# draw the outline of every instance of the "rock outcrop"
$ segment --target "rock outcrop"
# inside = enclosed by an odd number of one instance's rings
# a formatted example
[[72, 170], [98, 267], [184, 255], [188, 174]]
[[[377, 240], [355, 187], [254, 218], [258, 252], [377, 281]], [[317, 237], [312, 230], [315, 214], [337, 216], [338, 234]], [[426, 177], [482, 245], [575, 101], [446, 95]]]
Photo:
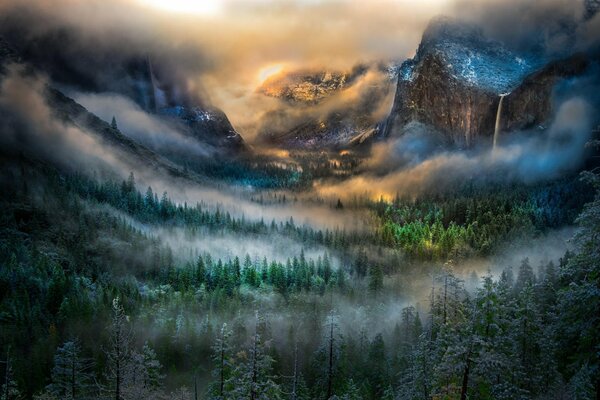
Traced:
[[264, 82], [257, 92], [281, 100], [280, 107], [263, 114], [262, 123], [258, 128], [258, 137], [260, 141], [276, 146], [319, 150], [329, 148], [342, 148], [370, 137], [376, 124], [389, 109], [393, 87], [388, 71], [384, 65], [358, 65], [348, 72], [330, 71], [296, 71], [276, 76]]
[[506, 49], [501, 43], [487, 39], [477, 27], [458, 23], [444, 19], [434, 21], [425, 32], [415, 57], [403, 63], [399, 70], [397, 87], [393, 107], [388, 118], [379, 128], [379, 135], [385, 137], [399, 134], [409, 122], [415, 121], [429, 125], [443, 133], [459, 146], [472, 146], [483, 138], [494, 134], [500, 100], [504, 95], [502, 112], [498, 121], [500, 130], [527, 129], [542, 124], [552, 115], [552, 88], [561, 79], [583, 73], [587, 64], [584, 57], [575, 56], [550, 63], [538, 54], [517, 54]]
[[134, 100], [144, 110], [177, 125], [181, 132], [221, 150], [237, 151], [245, 148], [245, 141], [234, 128], [226, 115], [222, 110], [207, 104], [197, 97], [189, 94], [186, 88], [181, 88], [176, 79], [164, 72], [156, 71], [150, 58], [133, 60], [127, 67], [127, 85], [123, 85], [123, 93]]
[[133, 101], [146, 112], [154, 115], [177, 127], [182, 133], [198, 140], [200, 144], [234, 154], [246, 148], [243, 138], [236, 131], [225, 114], [188, 88], [187, 79], [171, 60], [145, 54], [134, 49], [127, 53], [110, 54], [110, 49], [104, 48], [98, 51], [92, 46], [77, 46], [73, 49], [66, 48], [62, 43], [76, 41], [73, 32], [65, 31], [41, 35], [34, 41], [23, 40], [16, 29], [8, 37], [0, 38], [0, 54], [7, 60], [17, 58], [45, 74], [57, 86], [66, 87], [70, 90], [92, 93], [117, 93]]

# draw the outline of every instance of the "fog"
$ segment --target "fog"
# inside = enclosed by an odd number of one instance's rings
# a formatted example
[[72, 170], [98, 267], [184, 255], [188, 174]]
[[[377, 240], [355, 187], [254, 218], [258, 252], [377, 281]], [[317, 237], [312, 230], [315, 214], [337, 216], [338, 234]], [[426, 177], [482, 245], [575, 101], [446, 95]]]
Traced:
[[356, 195], [367, 195], [373, 198], [385, 197], [389, 199], [398, 194], [412, 199], [426, 192], [444, 191], [461, 185], [466, 181], [513, 182], [533, 183], [553, 179], [574, 171], [582, 165], [587, 143], [598, 120], [592, 105], [588, 99], [575, 96], [560, 104], [549, 127], [541, 132], [537, 131], [505, 133], [500, 139], [500, 146], [494, 150], [490, 141], [484, 141], [474, 150], [448, 150], [440, 145], [439, 135], [427, 128], [417, 124], [409, 125], [406, 134], [401, 136], [390, 144], [384, 143], [375, 145], [372, 151], [372, 158], [366, 165], [362, 175], [338, 184], [316, 183], [314, 188], [325, 197], [343, 193], [347, 196]]
[[[39, 60], [55, 79], [96, 91], [126, 92], [122, 66], [134, 60], [151, 59], [156, 73], [178, 100], [213, 105], [223, 109], [241, 134], [252, 142], [266, 112], [283, 108], [280, 101], [267, 97], [256, 91], [262, 82], [261, 72], [272, 65], [281, 65], [281, 75], [299, 70], [348, 71], [360, 63], [369, 64], [383, 62], [392, 65], [412, 56], [418, 46], [422, 32], [433, 16], [444, 14], [480, 24], [489, 35], [521, 50], [542, 49], [550, 56], [566, 49], [585, 50], [597, 46], [599, 16], [583, 21], [583, 2], [566, 0], [512, 1], [429, 0], [416, 3], [403, 0], [390, 0], [362, 4], [347, 0], [333, 2], [309, 1], [211, 1], [206, 8], [185, 10], [155, 7], [158, 2], [131, 0], [55, 1], [51, 3], [27, 0], [18, 2], [6, 1], [0, 4], [1, 25], [0, 34], [6, 36], [29, 59]], [[310, 110], [306, 117], [324, 115], [345, 96], [337, 96], [338, 100]]]
[[131, 100], [121, 95], [115, 94], [99, 94], [74, 92], [70, 93], [73, 99], [104, 120], [109, 121], [115, 116], [119, 128], [122, 132], [157, 152], [182, 154], [193, 157], [206, 157], [214, 155], [216, 151], [211, 145], [201, 142], [194, 138], [185, 135], [178, 130], [176, 126], [172, 126], [166, 121], [146, 112]]

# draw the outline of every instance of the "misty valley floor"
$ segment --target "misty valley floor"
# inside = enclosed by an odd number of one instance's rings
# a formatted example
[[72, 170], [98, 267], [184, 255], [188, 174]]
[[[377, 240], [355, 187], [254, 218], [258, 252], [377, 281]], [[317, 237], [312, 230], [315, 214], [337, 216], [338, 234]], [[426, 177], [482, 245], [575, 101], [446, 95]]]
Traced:
[[[61, 174], [40, 169], [36, 161], [23, 159], [3, 164], [2, 227], [2, 333], [12, 374], [8, 390], [55, 393], [76, 389], [83, 396], [101, 396], [114, 390], [115, 373], [122, 374], [121, 390], [129, 396], [183, 396], [244, 398], [254, 390], [265, 398], [278, 398], [294, 392], [299, 399], [338, 396], [342, 398], [420, 398], [424, 389], [431, 395], [458, 395], [466, 386], [473, 397], [513, 398], [515, 389], [526, 395], [556, 395], [579, 387], [559, 385], [561, 375], [590, 380], [587, 369], [572, 371], [572, 343], [596, 332], [584, 321], [578, 322], [579, 313], [596, 307], [586, 291], [591, 289], [584, 272], [596, 248], [588, 235], [591, 218], [582, 219], [576, 253], [561, 245], [573, 232], [561, 230], [573, 224], [578, 214], [594, 215], [596, 204], [586, 184], [575, 177], [533, 186], [464, 186], [447, 195], [425, 195], [417, 199], [332, 201], [316, 206], [349, 220], [370, 212], [371, 224], [358, 230], [296, 224], [293, 219], [266, 221], [208, 206], [179, 204], [152, 191], [138, 192], [133, 174], [126, 182], [100, 181], [77, 174]], [[302, 211], [302, 194], [265, 192], [261, 197], [251, 196], [260, 206]]]

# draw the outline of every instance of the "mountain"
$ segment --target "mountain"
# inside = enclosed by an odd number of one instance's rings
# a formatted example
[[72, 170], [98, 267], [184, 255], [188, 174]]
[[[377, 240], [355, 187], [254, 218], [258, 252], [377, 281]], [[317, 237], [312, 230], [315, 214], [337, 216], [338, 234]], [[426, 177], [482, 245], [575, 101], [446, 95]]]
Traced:
[[[108, 146], [115, 151], [114, 156], [118, 158], [123, 158], [127, 165], [141, 165], [149, 171], [173, 177], [183, 177], [199, 179], [196, 175], [191, 174], [143, 145], [131, 139], [125, 135], [117, 128], [93, 114], [81, 105], [50, 84], [43, 84], [40, 95], [50, 114], [51, 118], [63, 124], [65, 130], [71, 127], [79, 129], [82, 135], [89, 135], [97, 143]], [[74, 138], [69, 139], [65, 136], [45, 137], [43, 132], [32, 135], [26, 131], [33, 129], [27, 123], [15, 122], [5, 117], [4, 124], [0, 124], [0, 129], [8, 129], [2, 133], [2, 140], [4, 144], [1, 154], [6, 159], [23, 156], [46, 163], [60, 159], [60, 155], [50, 153], [64, 142], [78, 139]], [[26, 78], [34, 79], [32, 73], [36, 70], [33, 66], [22, 63], [22, 59], [14, 49], [4, 40], [0, 38], [0, 85], [7, 79], [8, 66], [15, 63], [26, 74]], [[37, 104], [31, 104], [31, 119], [36, 120]], [[12, 117], [12, 111], [0, 108], [0, 114], [7, 112], [5, 115]], [[16, 135], [16, 141], [17, 147], [12, 148], [11, 135]], [[85, 173], [93, 171], [77, 171]]]
[[258, 91], [264, 95], [282, 99], [290, 103], [295, 103], [316, 104], [337, 92], [347, 87], [352, 85], [355, 81], [366, 73], [368, 68], [363, 65], [357, 65], [351, 72], [329, 71], [313, 71], [303, 70], [293, 71], [289, 73], [277, 74], [269, 78], [263, 82]]
[[265, 81], [257, 91], [263, 95], [281, 100], [280, 106], [265, 113], [258, 131], [259, 140], [271, 145], [304, 149], [317, 149], [347, 147], [357, 138], [372, 132], [376, 123], [381, 117], [380, 113], [391, 92], [392, 87], [387, 68], [383, 65], [361, 65], [356, 66], [347, 72], [335, 71], [293, 71], [279, 74]]
[[[379, 128], [379, 135], [385, 137], [400, 134], [406, 125], [413, 121], [426, 124], [442, 132], [459, 146], [472, 146], [483, 138], [494, 134], [497, 117], [500, 130], [529, 129], [545, 123], [552, 114], [552, 89], [559, 80], [583, 73], [587, 66], [586, 58], [577, 55], [558, 60], [550, 60], [535, 51], [519, 53], [507, 49], [502, 43], [486, 38], [479, 27], [446, 19], [439, 19], [432, 22], [424, 33], [415, 57], [404, 62], [399, 69], [398, 80], [394, 102], [390, 115]], [[502, 100], [502, 109], [498, 112]]]
[[120, 91], [136, 102], [142, 109], [174, 125], [183, 133], [220, 150], [233, 151], [243, 150], [245, 146], [244, 140], [234, 128], [225, 113], [221, 110], [204, 102], [198, 96], [192, 95], [176, 78], [168, 68], [160, 68], [160, 59], [157, 66], [157, 61], [152, 62], [149, 57], [132, 59], [128, 64], [126, 70], [126, 85], [120, 85]]
[[51, 87], [47, 87], [45, 93], [45, 99], [54, 116], [66, 124], [79, 127], [92, 134], [103, 143], [108, 145], [117, 150], [128, 157], [128, 161], [134, 163], [138, 164], [151, 171], [161, 172], [174, 177], [190, 176], [188, 172], [184, 172], [181, 168], [172, 163], [141, 144], [124, 135], [119, 129], [112, 126], [107, 122], [101, 119], [73, 100], [58, 90]]
[[67, 29], [50, 30], [31, 36], [26, 27], [8, 25], [2, 31], [5, 43], [9, 43], [21, 60], [35, 67], [35, 69], [46, 74], [56, 87], [66, 88], [70, 91], [97, 94], [118, 94], [132, 100], [144, 111], [174, 127], [183, 134], [198, 141], [198, 145], [235, 155], [246, 149], [245, 142], [232, 125], [224, 112], [214, 106], [188, 84], [189, 78], [173, 59], [162, 54], [154, 54], [151, 50], [134, 48], [123, 51], [118, 47], [99, 42], [93, 38], [83, 38], [74, 31]]

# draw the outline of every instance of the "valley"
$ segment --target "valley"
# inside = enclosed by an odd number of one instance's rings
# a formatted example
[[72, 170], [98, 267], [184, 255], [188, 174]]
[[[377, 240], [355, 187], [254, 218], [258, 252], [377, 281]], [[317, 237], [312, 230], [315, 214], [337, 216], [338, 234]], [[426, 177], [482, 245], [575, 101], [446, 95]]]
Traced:
[[[27, 0], [0, 5], [0, 399], [251, 399], [385, 399], [389, 400], [478, 399], [598, 399], [600, 395], [599, 236], [598, 127], [600, 123], [598, 19], [592, 2], [578, 2], [576, 10], [558, 1], [535, 5], [522, 0], [485, 4], [470, 1], [470, 14], [433, 1], [409, 11], [392, 1], [356, 9], [352, 2], [217, 2], [207, 9], [161, 8], [130, 0], [99, 2], [58, 1], [54, 7]], [[318, 22], [334, 22], [340, 33], [321, 34]], [[384, 33], [402, 22], [405, 36]]]

